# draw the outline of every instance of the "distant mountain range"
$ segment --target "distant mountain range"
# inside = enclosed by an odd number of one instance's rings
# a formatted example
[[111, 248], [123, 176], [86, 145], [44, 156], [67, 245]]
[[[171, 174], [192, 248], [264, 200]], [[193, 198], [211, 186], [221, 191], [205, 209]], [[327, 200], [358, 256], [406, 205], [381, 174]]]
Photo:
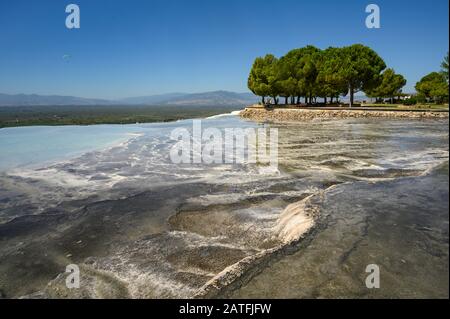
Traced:
[[137, 97], [133, 97], [115, 100], [97, 99], [84, 98], [71, 96], [48, 95], [26, 94], [18, 94], [14, 95], [8, 94], [0, 94], [0, 106], [26, 106], [71, 105], [121, 105], [176, 105], [216, 106], [238, 106], [256, 103], [260, 99], [251, 93], [240, 93], [225, 91], [211, 91], [213, 92], [195, 93], [172, 93]]
[[0, 106], [33, 106], [56, 105], [104, 105], [110, 103], [106, 100], [96, 99], [92, 99], [69, 96], [48, 95], [26, 94], [19, 94], [13, 95], [0, 93]]

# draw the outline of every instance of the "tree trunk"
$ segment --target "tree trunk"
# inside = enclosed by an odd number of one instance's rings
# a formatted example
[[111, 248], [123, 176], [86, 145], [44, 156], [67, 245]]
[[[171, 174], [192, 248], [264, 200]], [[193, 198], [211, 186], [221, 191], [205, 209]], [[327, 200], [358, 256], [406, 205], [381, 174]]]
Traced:
[[331, 96], [330, 99], [330, 104], [333, 104], [333, 96]]
[[297, 99], [296, 104], [300, 104], [300, 96], [297, 96]]
[[286, 95], [285, 100], [285, 105], [288, 105], [288, 98]]
[[327, 97], [324, 97], [324, 102], [326, 106], [327, 103]]
[[262, 96], [262, 104], [265, 105], [265, 96]]
[[349, 89], [350, 99], [350, 105], [348, 106], [352, 107], [354, 103], [354, 89], [352, 85], [351, 84]]
[[278, 105], [278, 100], [276, 96], [272, 97], [274, 98], [274, 104], [277, 105]]

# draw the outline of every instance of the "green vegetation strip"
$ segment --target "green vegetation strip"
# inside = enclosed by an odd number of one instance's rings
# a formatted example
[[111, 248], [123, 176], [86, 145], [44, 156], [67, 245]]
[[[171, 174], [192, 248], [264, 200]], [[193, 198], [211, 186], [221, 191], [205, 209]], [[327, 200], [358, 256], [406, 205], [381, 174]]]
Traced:
[[40, 125], [83, 125], [106, 124], [125, 124], [174, 121], [183, 119], [196, 118], [201, 118], [229, 112], [242, 108], [242, 106], [166, 106], [27, 106], [25, 107], [0, 107], [0, 128], [5, 127], [27, 126]]

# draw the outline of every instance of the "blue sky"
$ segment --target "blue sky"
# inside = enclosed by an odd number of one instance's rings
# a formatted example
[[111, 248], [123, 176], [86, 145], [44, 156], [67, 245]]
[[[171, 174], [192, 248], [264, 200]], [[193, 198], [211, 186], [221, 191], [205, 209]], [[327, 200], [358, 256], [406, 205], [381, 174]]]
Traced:
[[[248, 72], [255, 57], [269, 53], [280, 56], [291, 49], [309, 44], [322, 48], [360, 43], [370, 46], [382, 56], [388, 65], [406, 77], [408, 81], [405, 91], [412, 91], [416, 81], [429, 72], [439, 70], [441, 61], [448, 50], [448, 0], [419, 1], [415, 0], [316, 0], [312, 1], [292, 0], [146, 0], [74, 0], [70, 1], [56, 0], [27, 1], [19, 0], [1, 0], [0, 5], [0, 93], [29, 93], [70, 95], [101, 98], [116, 98], [174, 92], [200, 92], [220, 89], [245, 92]], [[381, 29], [366, 29], [365, 24], [365, 6], [371, 3], [379, 4], [381, 11]], [[65, 7], [70, 3], [78, 4], [81, 11], [81, 28], [69, 30], [65, 26]]]

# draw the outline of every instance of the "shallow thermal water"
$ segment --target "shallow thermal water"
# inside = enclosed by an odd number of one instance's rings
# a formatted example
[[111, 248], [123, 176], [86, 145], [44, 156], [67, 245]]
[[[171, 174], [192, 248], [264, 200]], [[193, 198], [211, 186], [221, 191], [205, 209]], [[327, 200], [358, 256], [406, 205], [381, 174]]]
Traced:
[[[235, 115], [202, 120], [203, 127], [231, 128], [278, 127], [279, 159], [278, 170], [270, 170], [261, 164], [173, 164], [168, 153], [175, 142], [169, 138], [171, 131], [179, 127], [192, 128], [192, 121], [122, 127], [118, 138], [111, 139], [111, 126], [106, 126], [93, 132], [90, 147], [97, 145], [97, 150], [77, 146], [74, 151], [89, 151], [69, 158], [60, 156], [70, 151], [56, 147], [53, 156], [36, 156], [21, 163], [22, 153], [11, 150], [7, 160], [22, 165], [5, 165], [0, 177], [0, 297], [109, 297], [164, 298], [197, 296], [202, 287], [226, 268], [244, 259], [284, 246], [286, 239], [280, 231], [280, 218], [288, 205], [303, 205], [316, 210], [315, 223], [303, 240], [248, 266], [250, 271], [209, 295], [220, 297], [409, 297], [448, 296], [448, 145], [448, 120], [411, 120], [363, 119], [316, 121], [291, 124], [260, 124], [242, 120]], [[381, 269], [381, 288], [374, 292], [364, 287], [366, 264], [378, 264]], [[67, 264], [78, 264], [81, 272], [81, 288], [69, 290], [64, 285], [64, 271]], [[139, 134], [126, 142], [106, 149], [101, 148], [128, 133]], [[12, 141], [23, 132], [20, 128], [9, 134]], [[52, 143], [53, 133], [39, 143]], [[99, 134], [108, 137], [103, 141], [95, 140]], [[57, 133], [63, 137], [66, 130], [62, 126]]]
[[132, 135], [137, 134], [143, 130], [137, 123], [136, 125], [119, 125], [61, 126], [41, 126], [19, 127], [4, 128], [0, 130], [0, 148], [2, 151], [0, 154], [0, 171], [3, 171], [26, 166], [37, 165], [80, 155], [86, 152], [114, 145], [128, 140]]

